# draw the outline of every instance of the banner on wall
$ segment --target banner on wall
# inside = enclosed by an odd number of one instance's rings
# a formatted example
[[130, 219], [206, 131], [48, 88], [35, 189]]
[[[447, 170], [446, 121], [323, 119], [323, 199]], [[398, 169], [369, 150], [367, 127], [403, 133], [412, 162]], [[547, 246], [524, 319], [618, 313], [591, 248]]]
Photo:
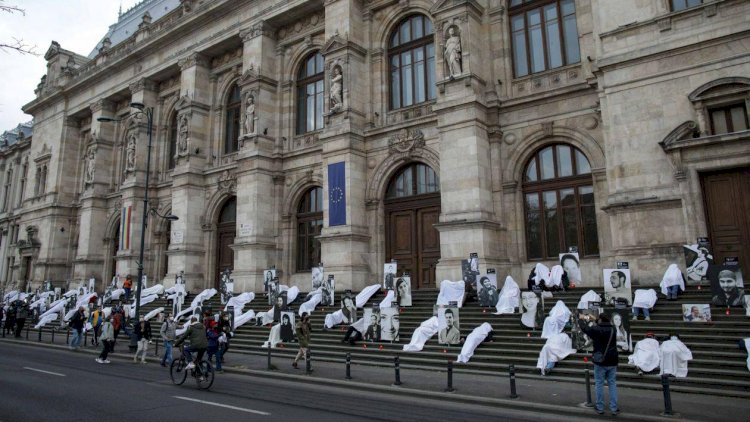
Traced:
[[329, 226], [346, 225], [346, 197], [345, 174], [345, 161], [328, 165], [328, 184], [329, 206]]
[[121, 212], [120, 229], [120, 241], [119, 250], [125, 250], [130, 249], [130, 233], [132, 208], [131, 206], [127, 206], [122, 208]]

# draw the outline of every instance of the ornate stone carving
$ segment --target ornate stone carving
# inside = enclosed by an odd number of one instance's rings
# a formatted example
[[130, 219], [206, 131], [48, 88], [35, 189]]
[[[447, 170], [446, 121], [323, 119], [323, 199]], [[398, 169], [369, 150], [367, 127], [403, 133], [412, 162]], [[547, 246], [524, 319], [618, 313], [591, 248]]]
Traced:
[[96, 155], [97, 149], [96, 145], [92, 145], [88, 148], [85, 159], [86, 161], [84, 180], [85, 188], [92, 186], [94, 182], [95, 171], [96, 167]]
[[402, 131], [397, 135], [392, 136], [389, 140], [389, 151], [392, 153], [396, 153], [410, 155], [414, 152], [415, 149], [423, 147], [425, 144], [424, 135], [420, 129], [411, 129], [413, 130], [402, 129]]
[[92, 113], [95, 113], [101, 111], [113, 111], [114, 105], [112, 102], [104, 99], [100, 99], [90, 105], [89, 107]]
[[317, 26], [322, 24], [324, 20], [322, 12], [318, 13], [314, 13], [303, 19], [283, 27], [278, 30], [276, 34], [278, 39], [281, 40], [292, 37], [303, 32], [305, 32]]
[[518, 139], [516, 134], [512, 133], [508, 133], [503, 137], [503, 141], [508, 145], [513, 145]]
[[126, 175], [135, 172], [136, 166], [136, 153], [137, 135], [135, 131], [130, 131], [132, 132], [128, 135], [128, 139], [126, 149], [125, 172]]
[[182, 113], [178, 118], [178, 132], [177, 149], [177, 153], [178, 157], [183, 157], [188, 154], [189, 136], [189, 115], [186, 113]]
[[256, 119], [257, 119], [255, 111], [255, 98], [252, 92], [249, 92], [246, 96], [245, 104], [244, 131], [244, 135], [251, 135], [256, 133]]
[[218, 179], [218, 185], [219, 189], [232, 193], [236, 192], [236, 178], [233, 174], [228, 171], [230, 170], [224, 170]]
[[244, 30], [240, 31], [240, 36], [245, 43], [259, 36], [263, 36], [274, 37], [274, 33], [272, 28], [266, 21], [262, 21], [255, 24], [249, 29]]
[[156, 91], [157, 87], [156, 83], [146, 78], [142, 78], [134, 82], [129, 85], [129, 89], [131, 93], [135, 93], [146, 90], [147, 91]]
[[461, 39], [458, 33], [458, 26], [453, 25], [448, 28], [448, 33], [446, 41], [444, 45], [444, 58], [446, 65], [447, 73], [451, 79], [460, 75], [463, 73], [462, 68], [462, 56]]
[[545, 136], [552, 136], [553, 132], [553, 128], [554, 122], [552, 121], [548, 121], [550, 122], [544, 122], [541, 124], [542, 128], [542, 130]]
[[191, 55], [178, 61], [178, 65], [181, 71], [184, 71], [189, 68], [195, 66], [207, 66], [208, 64], [206, 57], [199, 53], [192, 53]]
[[330, 104], [330, 112], [331, 114], [340, 112], [343, 107], [343, 79], [342, 70], [340, 65], [335, 65], [332, 69], [331, 85], [329, 94]]

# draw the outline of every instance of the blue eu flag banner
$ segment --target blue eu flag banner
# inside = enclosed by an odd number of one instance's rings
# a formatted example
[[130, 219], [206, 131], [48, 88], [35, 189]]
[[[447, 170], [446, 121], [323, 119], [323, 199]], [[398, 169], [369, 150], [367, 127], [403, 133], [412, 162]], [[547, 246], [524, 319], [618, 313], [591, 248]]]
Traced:
[[329, 226], [346, 225], [346, 200], [345, 177], [345, 161], [328, 165], [328, 183], [329, 205]]

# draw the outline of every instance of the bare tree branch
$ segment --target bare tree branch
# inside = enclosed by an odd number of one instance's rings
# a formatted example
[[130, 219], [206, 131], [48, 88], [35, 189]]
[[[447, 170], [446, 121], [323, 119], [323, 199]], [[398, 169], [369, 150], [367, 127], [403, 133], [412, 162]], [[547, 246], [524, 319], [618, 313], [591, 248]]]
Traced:
[[[27, 45], [22, 39], [12, 37], [13, 42], [0, 41], [0, 51], [7, 53], [8, 50], [17, 52], [23, 55], [29, 54], [32, 55], [40, 55], [35, 50], [36, 46]], [[13, 5], [6, 5], [4, 0], [0, 0], [0, 12], [4, 12], [12, 14], [15, 13], [19, 13], [25, 17], [25, 10]]]

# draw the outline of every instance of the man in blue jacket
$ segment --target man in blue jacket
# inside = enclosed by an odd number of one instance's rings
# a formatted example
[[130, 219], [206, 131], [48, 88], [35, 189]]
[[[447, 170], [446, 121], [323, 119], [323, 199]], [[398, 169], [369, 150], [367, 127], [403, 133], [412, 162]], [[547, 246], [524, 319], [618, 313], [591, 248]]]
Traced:
[[587, 321], [592, 321], [595, 316], [580, 314], [578, 323], [582, 331], [591, 338], [593, 342], [594, 370], [596, 397], [596, 410], [598, 414], [604, 414], [604, 393], [603, 389], [605, 377], [607, 381], [609, 392], [609, 402], [610, 410], [613, 416], [620, 412], [617, 401], [617, 396], [616, 377], [618, 362], [618, 355], [614, 329], [610, 323], [609, 317], [604, 314], [600, 315], [596, 325], [588, 326]]

